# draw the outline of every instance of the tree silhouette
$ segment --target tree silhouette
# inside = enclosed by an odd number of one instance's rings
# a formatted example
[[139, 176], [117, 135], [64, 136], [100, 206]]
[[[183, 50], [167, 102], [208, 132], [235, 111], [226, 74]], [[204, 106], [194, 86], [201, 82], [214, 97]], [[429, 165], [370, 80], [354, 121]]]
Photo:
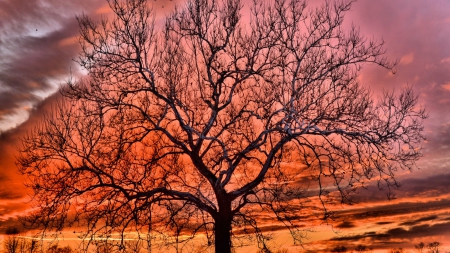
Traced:
[[360, 244], [356, 246], [355, 249], [356, 252], [361, 253], [368, 251], [369, 249], [367, 246]]
[[308, 8], [303, 0], [265, 2], [255, 0], [247, 17], [243, 17], [243, 4], [238, 0], [211, 1], [207, 0], [190, 0], [167, 17], [163, 26], [157, 28], [146, 0], [108, 0], [114, 14], [113, 18], [96, 21], [84, 16], [78, 17], [82, 50], [79, 64], [89, 72], [89, 77], [77, 82], [70, 82], [62, 90], [63, 98], [41, 124], [25, 139], [19, 162], [21, 172], [29, 177], [38, 211], [29, 218], [30, 224], [45, 229], [62, 229], [75, 221], [86, 226], [86, 236], [120, 234], [124, 236], [130, 231], [155, 235], [191, 238], [198, 232], [206, 235], [208, 245], [215, 245], [215, 252], [231, 252], [233, 234], [254, 233], [261, 248], [266, 248], [260, 215], [269, 212], [273, 214], [274, 220], [288, 227], [297, 243], [303, 236], [299, 228], [313, 205], [301, 200], [307, 197], [321, 204], [325, 219], [329, 216], [327, 204], [331, 202], [349, 203], [356, 189], [369, 179], [377, 180], [380, 187], [396, 187], [395, 172], [401, 169], [412, 169], [421, 154], [422, 122], [425, 116], [410, 88], [405, 88], [398, 94], [386, 91], [377, 101], [369, 90], [358, 82], [358, 73], [364, 64], [373, 63], [391, 70], [395, 65], [384, 58], [383, 42], [370, 41], [360, 35], [356, 27], [345, 32], [342, 26], [345, 12], [350, 9], [351, 1], [328, 1], [316, 8]]
[[39, 247], [41, 243], [41, 242], [35, 239], [32, 239], [26, 238], [20, 235], [20, 230], [15, 227], [7, 227], [6, 231], [5, 232], [5, 236], [3, 236], [3, 248], [5, 253], [35, 253], [39, 251]]
[[48, 253], [74, 253], [75, 251], [69, 246], [60, 247], [58, 244], [53, 244], [47, 248], [45, 252]]
[[4, 249], [6, 253], [19, 253], [19, 249], [20, 239], [16, 237], [10, 236], [8, 236], [5, 240], [3, 244], [4, 244]]
[[390, 250], [389, 253], [404, 253], [405, 252], [403, 248], [394, 248]]
[[336, 253], [340, 253], [347, 252], [347, 247], [346, 247], [342, 245], [339, 246], [339, 245], [335, 247], [330, 251]]
[[420, 253], [423, 253], [424, 252], [425, 244], [422, 242], [419, 243], [415, 245], [414, 246], [416, 250]]
[[439, 253], [440, 246], [442, 245], [441, 243], [436, 241], [436, 242], [429, 243], [428, 242], [427, 247], [430, 253]]

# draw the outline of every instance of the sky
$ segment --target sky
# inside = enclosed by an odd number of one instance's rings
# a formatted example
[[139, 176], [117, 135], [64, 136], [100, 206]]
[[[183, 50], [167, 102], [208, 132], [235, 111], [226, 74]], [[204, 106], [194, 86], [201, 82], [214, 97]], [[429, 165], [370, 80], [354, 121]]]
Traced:
[[[358, 203], [353, 206], [336, 206], [336, 220], [327, 224], [311, 220], [313, 231], [309, 233], [310, 248], [325, 249], [338, 245], [366, 244], [380, 251], [395, 247], [409, 248], [421, 241], [426, 243], [436, 241], [443, 243], [446, 250], [450, 251], [450, 53], [450, 0], [425, 1], [421, 0], [358, 0], [346, 15], [345, 27], [355, 24], [366, 37], [385, 40], [386, 57], [399, 60], [395, 75], [374, 66], [367, 66], [361, 71], [360, 80], [377, 94], [382, 90], [399, 89], [407, 85], [412, 86], [429, 115], [425, 123], [426, 141], [423, 145], [423, 156], [418, 164], [421, 169], [410, 172], [399, 172], [398, 179], [402, 186], [396, 193], [396, 199], [388, 201], [386, 193], [371, 186], [357, 196]], [[67, 81], [71, 75], [76, 77], [84, 74], [75, 61], [80, 49], [77, 42], [78, 26], [75, 16], [84, 13], [92, 17], [108, 14], [106, 0], [0, 0], [0, 234], [8, 227], [17, 224], [17, 217], [29, 211], [27, 190], [23, 183], [26, 179], [17, 172], [15, 161], [21, 140], [44, 116], [52, 108], [52, 104], [59, 96], [57, 89]], [[152, 0], [159, 21], [177, 4], [184, 0]], [[286, 233], [281, 231], [278, 236], [278, 243], [289, 245]]]

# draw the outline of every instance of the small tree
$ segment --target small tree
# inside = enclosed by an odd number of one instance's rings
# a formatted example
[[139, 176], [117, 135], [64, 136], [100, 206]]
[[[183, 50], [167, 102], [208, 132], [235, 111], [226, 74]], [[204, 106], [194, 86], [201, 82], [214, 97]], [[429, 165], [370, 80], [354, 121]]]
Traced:
[[389, 253], [404, 253], [405, 252], [403, 248], [394, 248], [390, 250]]
[[440, 246], [442, 245], [441, 243], [436, 241], [436, 242], [429, 243], [428, 242], [427, 247], [430, 253], [439, 253]]
[[[38, 211], [29, 221], [44, 229], [69, 227], [73, 221], [86, 222], [86, 236], [119, 233], [123, 235], [129, 230], [148, 233], [192, 238], [198, 231], [206, 235], [208, 245], [213, 244], [216, 252], [231, 253], [233, 229], [256, 234], [261, 249], [266, 246], [258, 214], [271, 211], [277, 221], [289, 228], [296, 242], [302, 238], [299, 228], [305, 215], [310, 214], [300, 199], [313, 196], [323, 206], [324, 218], [328, 217], [327, 202], [349, 203], [356, 189], [369, 179], [377, 179], [380, 187], [396, 187], [395, 172], [400, 169], [412, 169], [421, 154], [422, 120], [425, 116], [410, 88], [403, 89], [399, 95], [387, 91], [376, 101], [369, 89], [358, 83], [358, 73], [365, 63], [374, 63], [390, 70], [395, 66], [383, 57], [383, 42], [369, 41], [354, 28], [345, 33], [342, 26], [345, 12], [350, 9], [351, 1], [328, 1], [320, 7], [309, 9], [303, 0], [254, 1], [247, 19], [242, 18], [243, 4], [238, 0], [191, 0], [168, 16], [163, 27], [157, 31], [145, 0], [107, 0], [115, 16], [97, 23], [85, 16], [79, 17], [82, 52], [79, 62], [89, 73], [89, 77], [77, 83], [70, 82], [62, 91], [64, 98], [50, 115], [25, 139], [19, 162], [21, 172], [29, 177]], [[308, 191], [307, 185], [314, 185], [317, 190]], [[302, 185], [302, 178], [311, 182]]]
[[355, 249], [356, 252], [361, 253], [368, 251], [368, 250], [367, 246], [360, 244], [356, 246]]
[[46, 253], [74, 253], [74, 250], [69, 246], [60, 247], [58, 244], [52, 244], [46, 251]]
[[8, 227], [5, 232], [5, 235], [3, 241], [4, 252], [7, 253], [34, 253], [38, 252], [39, 248], [39, 241], [35, 239], [31, 239], [20, 236], [20, 232], [17, 228], [13, 227]]
[[8, 227], [5, 232], [6, 236], [4, 238], [3, 244], [5, 252], [8, 253], [19, 253], [19, 247], [21, 243], [20, 240], [19, 236], [18, 238], [19, 231], [17, 228], [13, 227]]
[[423, 253], [425, 248], [425, 244], [422, 242], [419, 243], [415, 245], [414, 246], [416, 250], [420, 253]]
[[336, 253], [340, 253], [347, 252], [347, 248], [345, 246], [341, 245], [339, 247], [339, 245], [335, 247], [331, 250], [331, 252]]

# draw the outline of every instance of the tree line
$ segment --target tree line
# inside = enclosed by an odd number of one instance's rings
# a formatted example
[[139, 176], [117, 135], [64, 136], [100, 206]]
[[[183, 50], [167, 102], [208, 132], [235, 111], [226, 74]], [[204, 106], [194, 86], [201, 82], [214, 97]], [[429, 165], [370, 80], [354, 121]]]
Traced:
[[[73, 248], [69, 246], [61, 246], [56, 242], [51, 242], [47, 244], [37, 238], [33, 238], [22, 236], [16, 228], [7, 228], [2, 244], [2, 253], [78, 253], [82, 252], [99, 253], [137, 253], [152, 252], [152, 250], [145, 247], [144, 246], [141, 241], [136, 240], [126, 241], [123, 248], [118, 248], [106, 240], [98, 240], [93, 242], [89, 248]], [[371, 247], [363, 244], [359, 244], [354, 247], [339, 245], [325, 252], [336, 253], [369, 253], [373, 251]], [[444, 253], [440, 248], [444, 245], [437, 241], [427, 243], [421, 242], [413, 246], [416, 253]], [[276, 249], [271, 249], [267, 248], [257, 250], [256, 253], [295, 253], [295, 252], [286, 248], [280, 247]], [[175, 247], [175, 251], [181, 253], [189, 253], [208, 252], [210, 251], [201, 250], [201, 248], [189, 249], [179, 249]], [[414, 253], [403, 248], [394, 248], [387, 250], [387, 253]], [[232, 250], [236, 252], [237, 248]]]
[[[419, 253], [442, 253], [441, 249], [442, 245], [442, 243], [436, 241], [428, 243], [420, 242], [419, 243], [414, 245], [414, 249]], [[359, 253], [367, 253], [372, 251], [373, 249], [369, 246], [364, 245], [362, 244], [358, 244], [357, 246], [352, 249], [342, 245], [339, 245], [330, 250], [329, 252], [334, 253], [354, 252]], [[393, 248], [386, 251], [389, 253], [405, 253], [410, 252], [402, 248]]]

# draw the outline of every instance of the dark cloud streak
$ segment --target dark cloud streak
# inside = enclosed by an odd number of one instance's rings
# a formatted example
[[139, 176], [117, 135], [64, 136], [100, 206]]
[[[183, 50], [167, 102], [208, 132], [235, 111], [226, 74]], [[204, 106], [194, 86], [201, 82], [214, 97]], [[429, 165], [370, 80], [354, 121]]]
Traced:
[[424, 217], [411, 221], [409, 221], [405, 222], [399, 224], [402, 226], [410, 226], [417, 225], [425, 221], [430, 221], [435, 220], [439, 217], [436, 215], [432, 215]]
[[334, 241], [350, 241], [366, 239], [370, 239], [374, 241], [386, 241], [389, 239], [407, 239], [420, 238], [439, 235], [440, 236], [446, 236], [450, 235], [450, 222], [446, 222], [448, 223], [428, 224], [419, 225], [408, 228], [399, 227], [390, 229], [384, 232], [378, 232], [372, 231], [363, 233], [359, 235], [343, 236], [335, 237], [330, 240]]

